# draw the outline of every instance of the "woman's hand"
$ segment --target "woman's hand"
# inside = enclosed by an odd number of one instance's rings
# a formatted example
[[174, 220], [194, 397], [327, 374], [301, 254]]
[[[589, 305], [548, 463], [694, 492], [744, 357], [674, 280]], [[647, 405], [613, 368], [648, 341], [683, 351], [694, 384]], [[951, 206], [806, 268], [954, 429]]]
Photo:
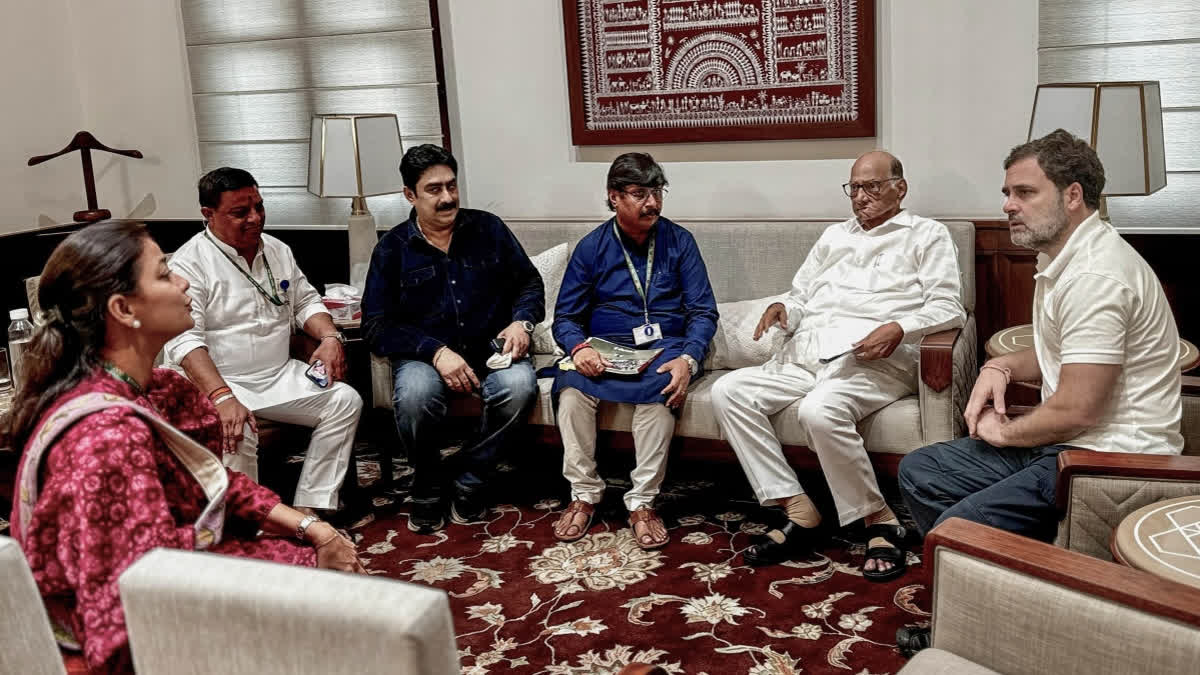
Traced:
[[317, 552], [317, 568], [328, 569], [365, 574], [366, 572], [357, 555], [354, 543], [331, 526], [322, 522], [323, 527], [314, 534], [312, 539]]

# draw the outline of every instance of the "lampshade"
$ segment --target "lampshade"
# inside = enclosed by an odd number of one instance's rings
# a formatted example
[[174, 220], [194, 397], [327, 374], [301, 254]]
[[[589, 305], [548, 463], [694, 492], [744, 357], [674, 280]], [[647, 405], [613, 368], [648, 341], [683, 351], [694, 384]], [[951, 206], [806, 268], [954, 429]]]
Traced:
[[404, 187], [398, 168], [403, 153], [396, 114], [358, 114], [354, 115], [314, 115], [312, 119], [309, 162], [308, 191], [320, 197], [363, 197], [400, 192]]
[[1044, 84], [1038, 86], [1030, 126], [1029, 139], [1039, 138], [1059, 128], [1087, 141], [1097, 153], [1105, 169], [1106, 181], [1104, 196], [1152, 194], [1166, 185], [1166, 170], [1159, 82], [1155, 81], [1138, 82], [1112, 82]]

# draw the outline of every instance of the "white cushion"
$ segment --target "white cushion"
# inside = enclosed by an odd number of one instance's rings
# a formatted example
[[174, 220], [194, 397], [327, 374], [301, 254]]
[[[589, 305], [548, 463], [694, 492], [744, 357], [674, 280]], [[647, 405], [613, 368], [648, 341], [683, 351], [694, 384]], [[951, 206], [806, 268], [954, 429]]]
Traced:
[[757, 341], [753, 340], [753, 334], [764, 311], [772, 303], [782, 301], [786, 293], [759, 299], [717, 304], [719, 321], [704, 364], [706, 370], [719, 370], [749, 367], [763, 364], [782, 348], [787, 339], [786, 333], [777, 326], [770, 329]]
[[568, 261], [569, 248], [567, 243], [562, 243], [529, 258], [543, 279], [545, 291], [545, 319], [535, 326], [532, 342], [531, 353], [564, 355], [563, 351], [555, 342], [551, 330], [558, 293], [561, 287]]

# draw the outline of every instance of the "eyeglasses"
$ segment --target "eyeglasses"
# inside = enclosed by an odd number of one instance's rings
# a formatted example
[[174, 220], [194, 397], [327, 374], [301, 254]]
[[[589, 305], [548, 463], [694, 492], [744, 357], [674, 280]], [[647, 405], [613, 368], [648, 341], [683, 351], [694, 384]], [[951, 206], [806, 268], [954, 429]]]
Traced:
[[888, 179], [871, 181], [863, 183], [847, 183], [842, 185], [844, 193], [849, 197], [853, 198], [860, 189], [864, 190], [870, 197], [878, 197], [884, 184], [893, 181], [903, 179], [899, 177], [893, 177]]
[[623, 190], [624, 194], [630, 197], [638, 203], [645, 203], [651, 195], [658, 201], [662, 201], [668, 193], [667, 188], [636, 188]]

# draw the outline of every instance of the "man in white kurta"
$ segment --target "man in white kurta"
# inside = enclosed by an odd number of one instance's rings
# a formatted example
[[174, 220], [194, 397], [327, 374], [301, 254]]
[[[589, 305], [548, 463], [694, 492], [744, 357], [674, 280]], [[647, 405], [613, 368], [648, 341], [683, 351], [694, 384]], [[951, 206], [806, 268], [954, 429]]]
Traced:
[[[740, 369], [718, 380], [711, 391], [719, 425], [734, 449], [761, 504], [785, 506], [791, 524], [744, 554], [753, 565], [780, 562], [805, 551], [806, 530], [819, 525], [820, 517], [789, 466], [769, 419], [800, 399], [799, 415], [830, 487], [841, 526], [864, 517], [869, 525], [883, 525], [894, 531], [895, 518], [882, 496], [856, 424], [861, 418], [915, 391], [920, 338], [964, 323], [956, 249], [944, 224], [903, 211], [900, 205], [907, 189], [899, 161], [886, 152], [871, 152], [857, 160], [844, 190], [851, 196], [855, 217], [826, 229], [798, 271], [787, 299], [767, 308], [754, 339], [772, 327], [786, 330], [791, 336], [775, 357], [762, 366]], [[887, 540], [903, 538], [902, 530]]]
[[[202, 212], [209, 225], [173, 253], [168, 266], [189, 281], [195, 327], [170, 341], [165, 348], [168, 363], [181, 366], [202, 391], [209, 395], [221, 418], [226, 465], [258, 480], [257, 432], [254, 416], [314, 429], [295, 494], [294, 505], [307, 511], [337, 509], [339, 490], [347, 469], [363, 401], [347, 383], [336, 381], [344, 375], [343, 341], [318, 293], [298, 267], [289, 246], [262, 231], [265, 218], [262, 200], [252, 175], [240, 169], [221, 168], [207, 174], [199, 183]], [[289, 358], [290, 338], [297, 327], [321, 342], [309, 361], [322, 360], [331, 379], [324, 388], [305, 375], [310, 364]]]

